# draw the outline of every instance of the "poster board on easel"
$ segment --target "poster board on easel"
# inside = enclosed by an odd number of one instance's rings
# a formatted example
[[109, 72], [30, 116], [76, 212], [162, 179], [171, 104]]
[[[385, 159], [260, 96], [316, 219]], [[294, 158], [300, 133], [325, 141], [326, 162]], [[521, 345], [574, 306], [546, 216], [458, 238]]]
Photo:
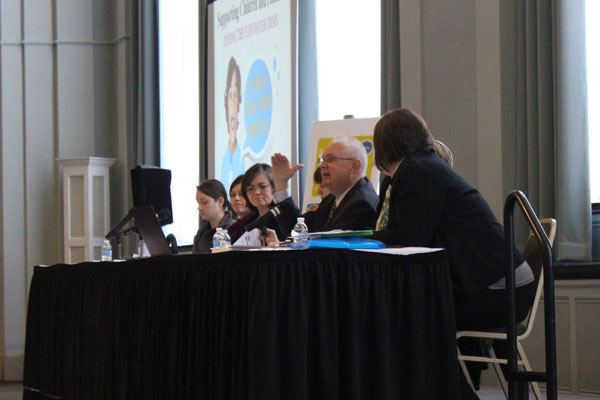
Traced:
[[373, 129], [379, 118], [353, 118], [340, 120], [324, 121], [316, 121], [313, 123], [308, 162], [306, 166], [306, 177], [304, 190], [303, 207], [303, 213], [321, 202], [321, 200], [317, 192], [318, 185], [314, 184], [312, 177], [314, 172], [318, 166], [318, 161], [326, 147], [330, 145], [337, 137], [344, 136], [354, 137], [362, 143], [367, 153], [367, 166], [366, 175], [373, 185], [375, 190], [378, 191], [379, 181], [379, 172], [373, 163], [374, 157]]

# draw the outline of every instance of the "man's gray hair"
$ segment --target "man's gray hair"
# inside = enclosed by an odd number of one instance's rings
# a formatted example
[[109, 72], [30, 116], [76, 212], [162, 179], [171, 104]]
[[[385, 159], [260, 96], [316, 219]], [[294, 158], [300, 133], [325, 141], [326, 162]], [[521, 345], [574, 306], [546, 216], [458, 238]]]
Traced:
[[355, 138], [346, 136], [339, 136], [334, 139], [334, 143], [337, 142], [341, 142], [345, 144], [345, 152], [344, 156], [359, 160], [361, 161], [361, 166], [359, 172], [361, 176], [365, 176], [366, 172], [367, 164], [367, 156], [366, 151], [364, 147], [360, 141]]

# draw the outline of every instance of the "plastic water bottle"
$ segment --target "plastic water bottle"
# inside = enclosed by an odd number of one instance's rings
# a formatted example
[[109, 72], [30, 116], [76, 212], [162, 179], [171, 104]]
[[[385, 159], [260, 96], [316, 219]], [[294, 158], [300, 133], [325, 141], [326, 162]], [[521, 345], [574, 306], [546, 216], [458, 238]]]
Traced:
[[105, 239], [103, 242], [101, 249], [101, 261], [112, 261], [112, 247], [109, 240]]
[[212, 239], [213, 243], [212, 247], [215, 249], [220, 247], [222, 238], [223, 238], [222, 229], [221, 227], [217, 227], [216, 230], [215, 234], [214, 234]]
[[227, 230], [222, 228], [223, 227], [217, 227], [216, 230], [215, 234], [213, 236], [213, 248], [225, 248], [230, 246], [231, 242], [231, 240]]
[[223, 238], [221, 242], [221, 246], [219, 247], [230, 247], [231, 243], [231, 239], [228, 233], [228, 229], [224, 229], [222, 230]]
[[297, 217], [297, 223], [293, 226], [292, 242], [290, 247], [294, 249], [304, 249], [308, 248], [308, 239], [307, 235], [308, 231], [307, 225], [304, 222], [304, 217]]
[[139, 239], [138, 242], [138, 257], [142, 258], [149, 257], [150, 257], [150, 254], [148, 249], [143, 239]]

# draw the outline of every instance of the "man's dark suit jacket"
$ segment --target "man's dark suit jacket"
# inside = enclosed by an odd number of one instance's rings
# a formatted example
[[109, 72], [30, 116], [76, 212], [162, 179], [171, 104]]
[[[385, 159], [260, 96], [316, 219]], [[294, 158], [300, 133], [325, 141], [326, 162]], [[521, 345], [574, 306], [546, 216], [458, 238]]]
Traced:
[[[497, 220], [486, 202], [479, 192], [448, 166], [432, 151], [423, 150], [412, 155], [403, 161], [392, 178], [386, 178], [381, 187], [379, 211], [385, 195], [385, 191], [390, 182], [392, 186], [390, 197], [389, 219], [387, 229], [375, 233], [373, 238], [390, 245], [445, 248], [448, 253], [450, 270], [456, 296], [460, 298], [468, 298], [484, 289], [504, 276], [505, 252], [503, 227]], [[515, 267], [524, 262], [518, 251], [515, 255]]]
[[[349, 191], [335, 210], [331, 220], [329, 220], [329, 214], [335, 200], [335, 196], [331, 193], [321, 202], [317, 210], [308, 212], [303, 215], [308, 228], [310, 232], [316, 232], [327, 231], [335, 229], [348, 230], [355, 230], [374, 229], [376, 224], [377, 216], [376, 208], [378, 201], [378, 197], [371, 184], [367, 179], [361, 178]], [[284, 232], [290, 232], [301, 214], [291, 197], [278, 204], [281, 213], [277, 218], [280, 228]]]

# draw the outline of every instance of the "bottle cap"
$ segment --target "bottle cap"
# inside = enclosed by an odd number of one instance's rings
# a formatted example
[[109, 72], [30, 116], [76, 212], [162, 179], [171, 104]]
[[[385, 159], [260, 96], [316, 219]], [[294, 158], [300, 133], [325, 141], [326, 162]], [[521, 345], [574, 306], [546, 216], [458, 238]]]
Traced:
[[216, 232], [220, 232], [224, 229], [221, 227], [217, 227], [216, 230]]
[[301, 223], [299, 222], [302, 222], [303, 223], [305, 218], [303, 217], [299, 217], [297, 218], [297, 222]]

